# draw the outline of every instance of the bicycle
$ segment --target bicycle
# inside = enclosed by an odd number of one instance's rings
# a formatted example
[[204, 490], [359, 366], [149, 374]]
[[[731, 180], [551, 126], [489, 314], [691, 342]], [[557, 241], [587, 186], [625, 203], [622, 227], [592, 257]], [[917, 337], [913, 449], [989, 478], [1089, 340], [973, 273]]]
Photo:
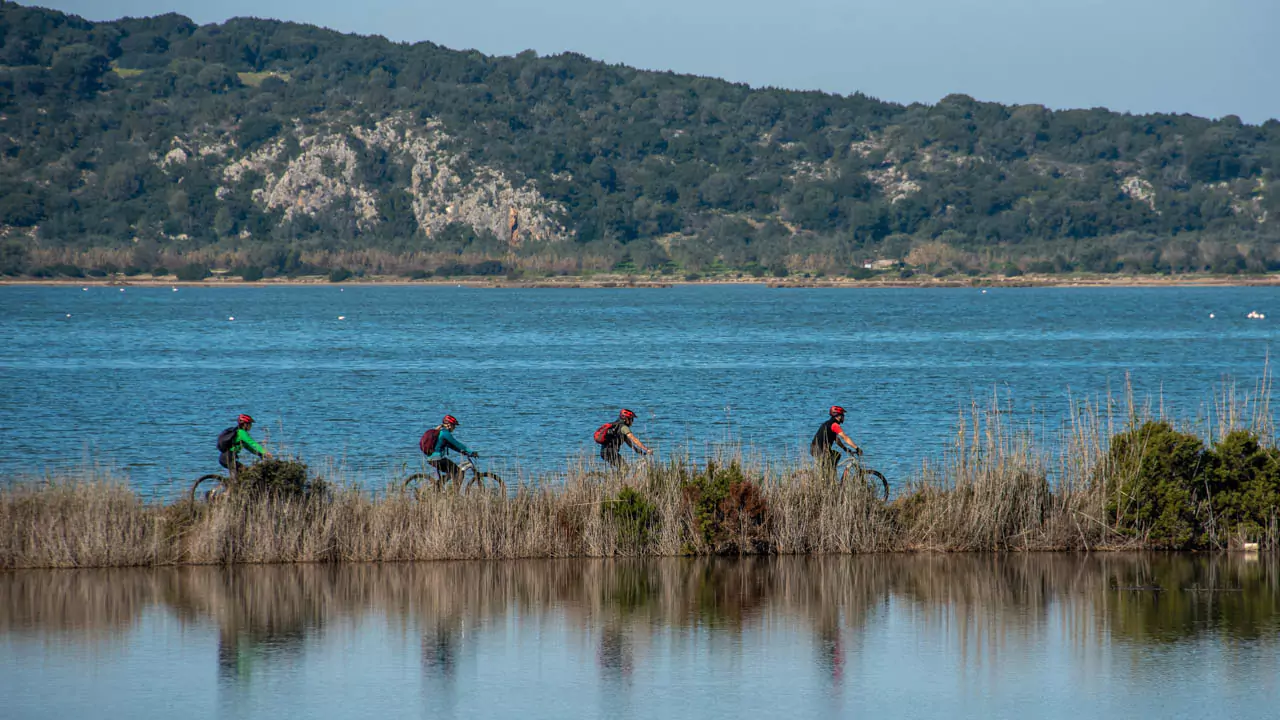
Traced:
[[[459, 466], [459, 470], [463, 479], [470, 475], [465, 485], [459, 491], [468, 490], [474, 485], [478, 485], [480, 489], [486, 489], [486, 480], [492, 481], [493, 489], [505, 491], [505, 483], [498, 474], [480, 470], [476, 465], [473, 458], [464, 457]], [[402, 489], [410, 490], [412, 485], [423, 482], [429, 482], [433, 490], [439, 491], [443, 489], [447, 480], [444, 473], [436, 468], [434, 473], [422, 472], [412, 474], [405, 479], [402, 484]]]
[[229, 476], [218, 474], [206, 474], [197, 479], [191, 486], [189, 495], [191, 504], [195, 505], [197, 501], [196, 499], [199, 486], [207, 481], [213, 481], [215, 484], [209, 489], [205, 491], [203, 498], [205, 502], [211, 502], [225, 497], [229, 490]]
[[841, 470], [839, 475], [841, 484], [847, 483], [851, 477], [874, 491], [874, 484], [873, 479], [878, 479], [882, 487], [882, 500], [888, 501], [890, 490], [885, 476], [878, 471], [863, 465], [860, 454], [850, 454], [837, 464]]

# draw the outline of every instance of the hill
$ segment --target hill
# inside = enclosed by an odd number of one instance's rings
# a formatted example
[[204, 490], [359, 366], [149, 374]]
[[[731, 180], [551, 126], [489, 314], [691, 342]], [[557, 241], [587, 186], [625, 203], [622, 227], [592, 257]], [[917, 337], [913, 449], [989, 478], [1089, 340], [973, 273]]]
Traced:
[[1280, 121], [1252, 127], [1239, 120], [1003, 106], [953, 94], [934, 105], [898, 105], [868, 97], [763, 89], [708, 78], [636, 70], [575, 55], [492, 57], [426, 43], [402, 44], [289, 23], [244, 18], [202, 27], [177, 14], [97, 23], [51, 11], [0, 1], [0, 273], [41, 274], [183, 266], [230, 267], [249, 276], [325, 271], [336, 268], [382, 273], [571, 273], [591, 270], [859, 274], [869, 260], [900, 260], [927, 272], [1257, 272], [1280, 269]]

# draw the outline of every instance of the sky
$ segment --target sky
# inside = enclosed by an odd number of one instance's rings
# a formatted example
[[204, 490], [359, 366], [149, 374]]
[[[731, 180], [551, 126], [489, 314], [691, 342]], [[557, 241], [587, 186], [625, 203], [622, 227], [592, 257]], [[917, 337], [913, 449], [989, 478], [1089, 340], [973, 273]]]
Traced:
[[891, 101], [932, 103], [953, 92], [1007, 104], [1040, 104], [1055, 108], [1106, 107], [1117, 111], [1186, 113], [1215, 118], [1233, 114], [1252, 124], [1280, 117], [1280, 59], [1275, 50], [1280, 32], [1280, 0], [341, 0], [43, 0], [33, 3], [98, 20], [179, 12], [202, 24], [244, 15], [289, 20], [399, 41], [431, 41], [448, 47], [508, 56], [530, 48], [545, 56], [571, 50], [597, 59], [644, 68], [718, 77], [751, 85], [865, 94]]

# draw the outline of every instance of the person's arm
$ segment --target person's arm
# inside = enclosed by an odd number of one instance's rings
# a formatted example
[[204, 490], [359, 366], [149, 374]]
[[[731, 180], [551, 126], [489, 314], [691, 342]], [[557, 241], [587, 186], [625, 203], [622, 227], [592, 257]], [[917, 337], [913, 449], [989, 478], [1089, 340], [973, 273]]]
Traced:
[[624, 429], [620, 431], [624, 440], [635, 450], [643, 454], [649, 454], [649, 450], [628, 427], [624, 425]]
[[861, 454], [861, 450], [859, 446], [851, 440], [842, 428], [837, 430], [839, 441], [849, 450], [855, 454]]
[[460, 441], [447, 429], [441, 428], [441, 438], [443, 439], [445, 446], [449, 447], [465, 455], [469, 455], [474, 454], [466, 445]]
[[237, 441], [252, 453], [260, 457], [268, 457], [271, 455], [259, 444], [243, 429], [238, 429], [237, 434]]

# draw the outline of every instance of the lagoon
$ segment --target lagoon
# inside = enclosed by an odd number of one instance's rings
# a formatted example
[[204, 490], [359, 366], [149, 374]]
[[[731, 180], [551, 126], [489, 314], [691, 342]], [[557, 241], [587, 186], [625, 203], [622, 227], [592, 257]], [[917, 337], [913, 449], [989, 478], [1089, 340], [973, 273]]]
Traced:
[[97, 466], [124, 475], [137, 488], [172, 498], [196, 476], [216, 470], [215, 435], [243, 411], [259, 419], [255, 434], [319, 467], [338, 466], [342, 477], [374, 486], [420, 462], [416, 438], [447, 411], [463, 419], [462, 436], [509, 476], [554, 471], [568, 459], [594, 455], [591, 432], [624, 405], [638, 411], [637, 433], [664, 453], [704, 454], [717, 445], [744, 445], [775, 460], [798, 457], [832, 402], [849, 407], [852, 434], [894, 481], [908, 475], [947, 446], [960, 410], [998, 397], [1019, 419], [1051, 436], [1067, 417], [1071, 403], [1123, 395], [1128, 377], [1136, 393], [1183, 420], [1207, 416], [1216, 387], [1235, 377], [1247, 391], [1263, 373], [1280, 321], [1279, 292], [1274, 288], [773, 289], [752, 285], [586, 290], [329, 285], [310, 287], [194, 287], [0, 286], [0, 430], [7, 439], [0, 475], [63, 474]]

